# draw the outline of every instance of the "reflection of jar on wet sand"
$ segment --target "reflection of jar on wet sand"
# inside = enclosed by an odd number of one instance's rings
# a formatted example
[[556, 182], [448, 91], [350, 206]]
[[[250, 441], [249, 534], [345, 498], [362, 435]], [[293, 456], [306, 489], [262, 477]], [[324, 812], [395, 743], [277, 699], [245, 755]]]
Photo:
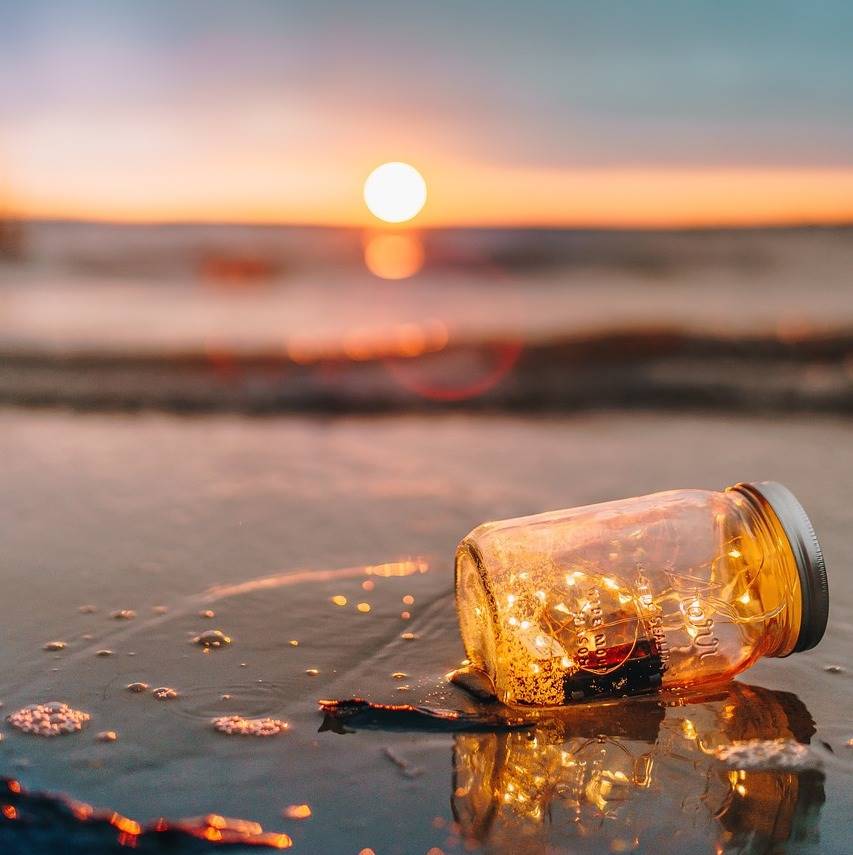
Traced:
[[680, 490], [481, 525], [460, 542], [456, 560], [457, 612], [470, 666], [489, 682], [499, 699], [507, 703], [544, 706], [709, 684], [729, 679], [764, 656], [779, 657], [814, 647], [823, 635], [829, 612], [825, 565], [812, 525], [795, 497], [779, 483], [740, 484], [725, 491]]
[[646, 788], [650, 784], [653, 765], [652, 749], [666, 711], [658, 704], [648, 702], [637, 707], [626, 731], [624, 715], [617, 709], [601, 704], [591, 711], [586, 707], [577, 708], [573, 717], [537, 721], [535, 730], [484, 734], [459, 734], [455, 740], [452, 809], [464, 837], [483, 843], [492, 842], [500, 852], [510, 840], [515, 853], [541, 852], [549, 833], [559, 836], [576, 824], [610, 812], [629, 801], [634, 790]]
[[716, 760], [718, 750], [741, 740], [782, 738], [807, 743], [815, 728], [804, 705], [791, 694], [734, 683], [715, 694], [664, 707], [655, 699], [637, 700], [627, 717], [623, 705], [608, 703], [576, 706], [569, 714], [544, 714], [533, 731], [459, 735], [455, 738], [452, 810], [463, 836], [494, 852], [532, 853], [571, 843], [572, 850], [601, 851], [602, 833], [618, 843], [616, 851], [652, 851], [657, 845], [664, 851], [742, 851], [746, 845], [765, 852], [797, 835], [814, 835], [819, 809], [824, 800], [822, 772], [729, 769]]

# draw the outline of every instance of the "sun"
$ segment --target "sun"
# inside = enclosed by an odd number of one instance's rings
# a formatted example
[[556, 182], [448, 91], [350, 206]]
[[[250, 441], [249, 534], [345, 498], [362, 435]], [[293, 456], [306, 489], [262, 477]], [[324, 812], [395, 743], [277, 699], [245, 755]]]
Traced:
[[422, 175], [412, 165], [401, 162], [389, 162], [381, 165], [372, 171], [365, 181], [363, 193], [365, 202], [368, 208], [377, 218], [389, 223], [400, 223], [411, 219], [421, 211], [426, 201], [427, 195], [426, 183]]

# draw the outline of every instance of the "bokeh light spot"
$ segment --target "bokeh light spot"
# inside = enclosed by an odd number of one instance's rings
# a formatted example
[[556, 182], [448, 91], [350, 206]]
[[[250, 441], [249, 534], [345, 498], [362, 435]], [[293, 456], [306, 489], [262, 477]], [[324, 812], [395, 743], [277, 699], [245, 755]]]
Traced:
[[418, 273], [423, 266], [425, 258], [422, 241], [414, 235], [405, 235], [386, 234], [373, 236], [364, 246], [364, 262], [369, 271], [379, 278], [390, 280], [399, 280], [408, 278]]

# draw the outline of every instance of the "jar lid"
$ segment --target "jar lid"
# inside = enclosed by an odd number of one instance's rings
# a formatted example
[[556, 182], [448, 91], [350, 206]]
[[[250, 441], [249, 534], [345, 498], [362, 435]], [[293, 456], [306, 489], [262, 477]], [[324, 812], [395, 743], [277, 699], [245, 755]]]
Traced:
[[770, 481], [740, 483], [733, 488], [749, 495], [770, 506], [785, 531], [794, 555], [801, 583], [802, 599], [802, 614], [800, 630], [796, 644], [791, 652], [801, 652], [815, 647], [823, 637], [828, 620], [829, 602], [827, 574], [824, 557], [812, 524], [801, 504], [790, 490], [781, 483]]

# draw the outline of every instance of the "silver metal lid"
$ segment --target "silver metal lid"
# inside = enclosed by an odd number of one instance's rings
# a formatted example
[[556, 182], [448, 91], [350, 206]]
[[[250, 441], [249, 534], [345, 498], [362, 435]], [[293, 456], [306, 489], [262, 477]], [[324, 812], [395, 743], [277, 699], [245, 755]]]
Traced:
[[828, 620], [829, 604], [827, 573], [823, 554], [811, 522], [802, 506], [790, 490], [779, 482], [763, 481], [740, 483], [731, 488], [740, 491], [769, 506], [778, 518], [786, 534], [793, 552], [801, 581], [802, 603], [802, 615], [799, 635], [792, 652], [801, 652], [815, 647], [823, 637]]

